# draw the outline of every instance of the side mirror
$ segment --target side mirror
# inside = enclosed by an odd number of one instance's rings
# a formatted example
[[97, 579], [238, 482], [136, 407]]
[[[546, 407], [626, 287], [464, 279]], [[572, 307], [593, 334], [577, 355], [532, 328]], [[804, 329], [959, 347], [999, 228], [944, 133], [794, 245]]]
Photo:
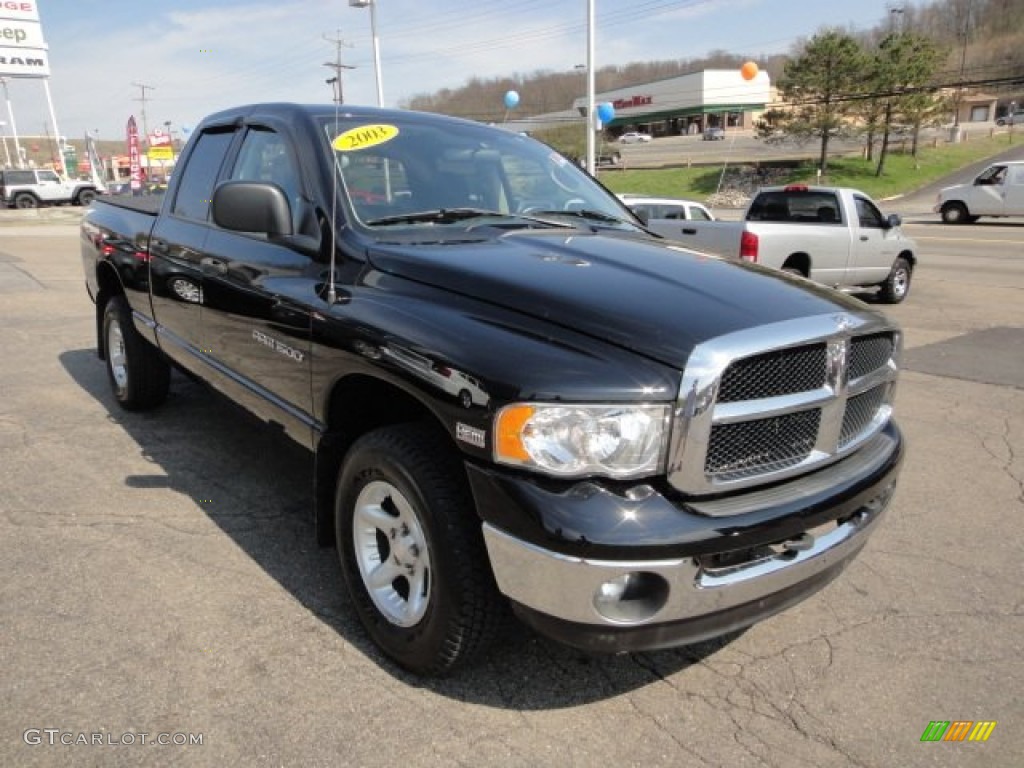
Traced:
[[900, 227], [902, 222], [901, 217], [897, 214], [889, 214], [887, 218], [887, 227], [890, 229]]
[[292, 235], [292, 220], [290, 207], [287, 197], [281, 188], [273, 183], [245, 181], [228, 181], [216, 186], [211, 203], [213, 221], [222, 228], [235, 231], [264, 234], [268, 236]]

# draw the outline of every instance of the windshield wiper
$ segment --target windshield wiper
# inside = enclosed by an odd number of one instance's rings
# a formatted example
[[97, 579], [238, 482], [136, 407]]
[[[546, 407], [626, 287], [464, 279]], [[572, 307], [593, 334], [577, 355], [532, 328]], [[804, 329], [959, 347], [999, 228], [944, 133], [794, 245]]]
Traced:
[[604, 212], [591, 209], [572, 209], [564, 210], [552, 209], [550, 210], [531, 210], [530, 214], [541, 216], [566, 216], [607, 223], [626, 224], [636, 227], [635, 223], [623, 218], [612, 215]]
[[408, 213], [379, 218], [367, 221], [367, 225], [373, 226], [406, 223], [434, 223], [447, 224], [469, 219], [485, 217], [507, 217], [508, 215], [496, 211], [473, 208], [442, 208], [438, 209]]

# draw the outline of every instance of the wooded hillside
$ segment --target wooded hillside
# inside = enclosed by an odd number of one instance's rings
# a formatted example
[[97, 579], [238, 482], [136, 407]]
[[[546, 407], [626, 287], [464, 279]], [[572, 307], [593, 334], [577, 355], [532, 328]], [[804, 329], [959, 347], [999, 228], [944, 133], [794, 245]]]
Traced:
[[[903, 12], [891, 13], [870, 30], [857, 30], [856, 35], [866, 40], [878, 40], [897, 26], [903, 31], [918, 33], [932, 38], [947, 53], [945, 63], [938, 75], [941, 84], [952, 85], [962, 79], [969, 82], [983, 82], [1016, 75], [1024, 80], [1024, 0], [937, 0], [936, 2], [893, 4]], [[585, 75], [580, 71], [535, 71], [490, 79], [472, 78], [462, 87], [412, 97], [403, 106], [416, 110], [440, 112], [481, 120], [501, 121], [503, 114], [502, 100], [505, 92], [513, 88], [522, 97], [516, 114], [522, 116], [570, 109], [573, 100], [583, 93]], [[782, 74], [788, 55], [755, 56], [724, 51], [714, 51], [704, 57], [651, 62], [637, 62], [602, 67], [594, 74], [598, 92], [645, 83], [707, 68], [738, 68], [747, 58], [755, 58], [775, 83]], [[1024, 84], [1018, 83], [1011, 96], [1024, 91]], [[791, 54], [799, 53], [805, 42], [799, 41]]]

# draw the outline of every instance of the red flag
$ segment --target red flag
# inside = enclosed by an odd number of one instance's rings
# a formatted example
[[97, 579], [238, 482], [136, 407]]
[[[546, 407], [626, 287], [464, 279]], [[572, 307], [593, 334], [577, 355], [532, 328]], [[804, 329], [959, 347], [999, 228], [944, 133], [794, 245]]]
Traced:
[[142, 172], [138, 131], [134, 116], [130, 116], [127, 125], [127, 138], [128, 152], [130, 160], [130, 186], [134, 193], [142, 188]]

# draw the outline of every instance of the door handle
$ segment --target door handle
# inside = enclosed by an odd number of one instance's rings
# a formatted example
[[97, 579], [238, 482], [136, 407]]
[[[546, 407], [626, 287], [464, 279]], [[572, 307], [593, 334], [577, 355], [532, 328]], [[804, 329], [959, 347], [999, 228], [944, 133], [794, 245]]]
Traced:
[[861, 241], [866, 242], [869, 240], [869, 237], [865, 235], [861, 235], [860, 238]]
[[682, 231], [683, 234], [692, 235], [696, 235], [698, 231], [694, 228], [683, 228]]
[[228, 271], [227, 264], [220, 260], [208, 257], [204, 257], [199, 261], [200, 270], [202, 274], [211, 276], [226, 275]]

